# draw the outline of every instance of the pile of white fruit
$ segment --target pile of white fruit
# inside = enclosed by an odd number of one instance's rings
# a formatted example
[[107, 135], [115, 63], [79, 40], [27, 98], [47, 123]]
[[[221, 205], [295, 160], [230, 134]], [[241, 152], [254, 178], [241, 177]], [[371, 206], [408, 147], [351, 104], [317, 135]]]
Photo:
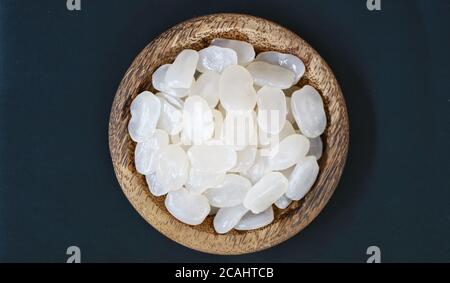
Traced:
[[138, 172], [145, 175], [151, 193], [156, 196], [165, 196], [165, 207], [178, 220], [190, 225], [197, 225], [203, 222], [208, 215], [214, 215], [214, 227], [217, 233], [223, 234], [233, 230], [249, 230], [261, 228], [271, 223], [274, 218], [273, 204], [280, 209], [285, 209], [293, 201], [301, 200], [314, 184], [319, 172], [318, 160], [322, 154], [322, 142], [320, 136], [325, 130], [327, 121], [321, 96], [312, 86], [306, 85], [301, 88], [296, 86], [306, 70], [303, 62], [293, 55], [276, 52], [264, 52], [255, 57], [254, 47], [247, 42], [224, 39], [214, 39], [210, 46], [199, 51], [187, 49], [178, 54], [174, 62], [159, 67], [152, 75], [152, 86], [159, 91], [156, 95], [149, 91], [144, 91], [135, 98], [131, 105], [131, 118], [128, 129], [132, 139], [137, 142], [135, 153], [135, 165]]

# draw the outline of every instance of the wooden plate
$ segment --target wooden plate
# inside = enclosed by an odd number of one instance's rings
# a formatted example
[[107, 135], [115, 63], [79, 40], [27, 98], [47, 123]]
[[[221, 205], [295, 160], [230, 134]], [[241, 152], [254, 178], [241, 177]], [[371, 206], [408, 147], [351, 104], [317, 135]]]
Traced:
[[[294, 33], [279, 25], [267, 20], [248, 15], [234, 14], [215, 14], [192, 19], [179, 24], [164, 33], [152, 41], [136, 58], [126, 73], [118, 89], [112, 107], [109, 125], [109, 145], [115, 172], [120, 185], [127, 198], [142, 217], [156, 229], [171, 239], [192, 249], [215, 254], [239, 254], [255, 252], [277, 245], [295, 235], [309, 224], [320, 212], [329, 200], [337, 185], [345, 164], [349, 140], [349, 124], [344, 97], [334, 75], [327, 64], [311, 46]], [[143, 90], [153, 90], [151, 83], [151, 74], [162, 64], [171, 63], [179, 52], [187, 48], [199, 50], [209, 45], [210, 41], [218, 37], [243, 40], [252, 44], [257, 52], [272, 50], [293, 54], [302, 59], [306, 66], [306, 73], [298, 85], [311, 84], [322, 94], [326, 110], [328, 125], [323, 137], [324, 145], [324, 154], [320, 161], [320, 174], [314, 186], [302, 201], [293, 203], [285, 210], [275, 210], [275, 220], [271, 225], [254, 231], [242, 232], [234, 231], [220, 236], [213, 231], [211, 216], [198, 226], [191, 226], [181, 223], [168, 213], [164, 205], [164, 197], [153, 197], [149, 191], [144, 177], [137, 173], [134, 164], [134, 154], [135, 144], [128, 135], [127, 128], [130, 117], [130, 103]]]

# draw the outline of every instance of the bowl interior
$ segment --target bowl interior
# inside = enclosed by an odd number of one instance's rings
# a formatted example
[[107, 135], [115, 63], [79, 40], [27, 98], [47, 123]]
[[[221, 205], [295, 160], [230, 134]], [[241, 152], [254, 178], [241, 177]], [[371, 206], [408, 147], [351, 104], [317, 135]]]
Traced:
[[[297, 35], [286, 29], [270, 21], [252, 16], [235, 14], [216, 14], [188, 20], [170, 29], [151, 42], [136, 58], [126, 73], [117, 91], [112, 108], [109, 127], [109, 145], [116, 176], [127, 198], [144, 219], [163, 234], [175, 241], [188, 247], [205, 252], [219, 254], [240, 254], [258, 251], [278, 244], [298, 233], [312, 221], [327, 203], [337, 185], [343, 169], [347, 155], [349, 134], [347, 113], [344, 99], [339, 86], [330, 68], [314, 49]], [[154, 197], [149, 191], [144, 177], [136, 172], [134, 165], [134, 152], [135, 144], [127, 134], [127, 126], [131, 115], [129, 110], [131, 102], [139, 93], [145, 90], [155, 91], [151, 84], [151, 75], [160, 65], [171, 63], [179, 52], [187, 48], [199, 50], [209, 45], [211, 40], [218, 37], [248, 41], [253, 45], [257, 53], [273, 50], [296, 55], [304, 61], [306, 68], [305, 74], [298, 85], [310, 84], [320, 92], [324, 101], [328, 124], [323, 137], [324, 153], [319, 162], [320, 173], [314, 186], [302, 201], [294, 202], [285, 210], [275, 209], [275, 219], [273, 223], [261, 229], [243, 232], [233, 231], [224, 235], [216, 234], [212, 226], [212, 217], [208, 217], [200, 226], [190, 226], [180, 222], [168, 213], [164, 205], [164, 197]]]

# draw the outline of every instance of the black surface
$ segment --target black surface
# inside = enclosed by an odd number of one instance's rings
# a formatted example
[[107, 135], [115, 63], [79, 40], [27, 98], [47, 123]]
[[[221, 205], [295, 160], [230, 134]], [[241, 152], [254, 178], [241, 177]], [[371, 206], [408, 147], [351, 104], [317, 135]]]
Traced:
[[[64, 0], [50, 1], [0, 0], [0, 261], [64, 262], [66, 249], [70, 245], [80, 246], [84, 262], [113, 261], [151, 262], [198, 261], [241, 262], [366, 261], [366, 248], [374, 244], [382, 248], [382, 261], [450, 261], [450, 227], [449, 136], [450, 0], [418, 1], [382, 0], [382, 11], [367, 11], [365, 0], [341, 1], [234, 1], [158, 1], [82, 0], [82, 12], [68, 12]], [[342, 87], [347, 103], [351, 125], [351, 142], [348, 162], [339, 186], [327, 207], [309, 227], [292, 239], [274, 248], [250, 255], [227, 257], [208, 255], [185, 248], [164, 237], [149, 225], [135, 212], [122, 193], [114, 175], [108, 149], [107, 127], [113, 96], [124, 73], [138, 52], [152, 39], [181, 20], [215, 12], [242, 12], [270, 19], [293, 30], [315, 47], [333, 69]]]

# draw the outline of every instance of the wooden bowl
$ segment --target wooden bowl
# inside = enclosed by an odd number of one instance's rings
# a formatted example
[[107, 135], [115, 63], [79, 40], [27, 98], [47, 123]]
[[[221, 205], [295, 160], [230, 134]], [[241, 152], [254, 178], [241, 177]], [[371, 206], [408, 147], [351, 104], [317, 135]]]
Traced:
[[[349, 124], [344, 97], [334, 75], [327, 64], [311, 46], [294, 33], [279, 25], [267, 20], [248, 15], [234, 14], [214, 14], [188, 20], [173, 27], [152, 41], [136, 58], [126, 73], [115, 96], [109, 121], [109, 145], [115, 172], [120, 185], [127, 198], [142, 217], [156, 229], [171, 239], [190, 248], [208, 253], [229, 255], [249, 253], [265, 249], [276, 245], [295, 235], [304, 228], [316, 217], [326, 204], [336, 188], [345, 164], [349, 139]], [[311, 84], [322, 94], [326, 110], [328, 125], [323, 137], [324, 145], [324, 154], [320, 161], [320, 173], [314, 186], [302, 201], [292, 203], [286, 210], [275, 209], [275, 219], [272, 224], [258, 230], [243, 232], [233, 231], [224, 235], [215, 234], [212, 223], [212, 217], [208, 217], [200, 226], [190, 226], [180, 222], [168, 213], [164, 205], [164, 197], [153, 197], [149, 191], [144, 176], [137, 173], [134, 164], [134, 154], [135, 144], [131, 139], [127, 131], [127, 127], [130, 117], [130, 103], [143, 90], [153, 90], [151, 83], [151, 74], [161, 65], [172, 62], [179, 52], [187, 48], [199, 50], [209, 45], [211, 40], [218, 37], [243, 40], [252, 44], [257, 52], [272, 50], [293, 54], [302, 59], [306, 66], [306, 72], [299, 85]]]

